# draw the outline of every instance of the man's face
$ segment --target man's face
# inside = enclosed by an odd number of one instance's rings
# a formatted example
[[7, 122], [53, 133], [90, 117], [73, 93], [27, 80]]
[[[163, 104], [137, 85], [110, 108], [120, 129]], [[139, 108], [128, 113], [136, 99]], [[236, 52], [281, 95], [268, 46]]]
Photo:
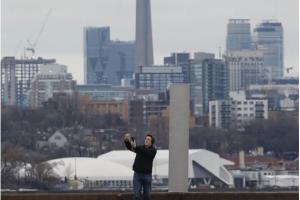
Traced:
[[150, 136], [146, 136], [144, 144], [146, 147], [150, 147], [152, 144], [152, 138]]

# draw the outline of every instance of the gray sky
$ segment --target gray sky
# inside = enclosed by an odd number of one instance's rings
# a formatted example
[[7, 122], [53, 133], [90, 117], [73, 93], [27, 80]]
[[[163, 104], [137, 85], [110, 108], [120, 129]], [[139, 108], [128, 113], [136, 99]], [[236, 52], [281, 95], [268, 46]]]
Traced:
[[[36, 56], [41, 56], [47, 58], [56, 58], [58, 63], [68, 65], [68, 71], [72, 73], [78, 83], [83, 83], [83, 26], [111, 26], [111, 39], [128, 40], [134, 40], [135, 34], [135, 0], [11, 0], [1, 0], [1, 46], [2, 56], [20, 56], [23, 51], [23, 47], [27, 45], [26, 40], [34, 41], [42, 25], [44, 19], [49, 9], [53, 9], [38, 43], [36, 49]], [[285, 67], [294, 66], [293, 74], [298, 74], [299, 60], [299, 0], [173, 0], [152, 0], [152, 23], [155, 63], [160, 65], [163, 61], [163, 57], [168, 55], [172, 52], [180, 52], [184, 51], [193, 53], [199, 51], [217, 53], [220, 45], [224, 50], [225, 44], [227, 22], [229, 18], [251, 18], [251, 28], [265, 19], [276, 19], [283, 23], [284, 31]]]

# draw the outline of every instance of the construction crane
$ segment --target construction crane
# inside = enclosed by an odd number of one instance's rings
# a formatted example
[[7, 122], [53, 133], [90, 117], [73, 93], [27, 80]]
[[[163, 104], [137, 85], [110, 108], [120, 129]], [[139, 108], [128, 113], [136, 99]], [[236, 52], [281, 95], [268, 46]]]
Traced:
[[31, 51], [32, 55], [32, 57], [34, 57], [35, 51], [35, 49], [39, 41], [41, 35], [44, 29], [48, 19], [52, 11], [52, 8], [50, 8], [46, 15], [44, 19], [41, 27], [34, 42], [32, 42], [28, 39], [27, 38], [27, 42], [29, 46], [30, 47], [25, 48], [26, 51]]

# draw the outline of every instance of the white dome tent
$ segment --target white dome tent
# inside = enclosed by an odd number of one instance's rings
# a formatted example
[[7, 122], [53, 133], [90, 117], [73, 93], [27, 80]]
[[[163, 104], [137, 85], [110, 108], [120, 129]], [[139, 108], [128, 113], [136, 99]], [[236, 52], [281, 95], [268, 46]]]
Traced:
[[[232, 186], [233, 184], [233, 178], [229, 171], [223, 165], [234, 165], [234, 163], [228, 160], [222, 158], [217, 154], [207, 150], [203, 149], [189, 149], [189, 178], [201, 178], [205, 175], [206, 176], [213, 176], [221, 181], [227, 185]], [[101, 155], [97, 157], [103, 159], [120, 164], [127, 167], [131, 168], [135, 157], [135, 154], [129, 151], [118, 150], [116, 151], [112, 151]], [[166, 178], [168, 177], [169, 161], [169, 150], [158, 150], [155, 159], [153, 163], [153, 167], [152, 174], [161, 177]]]
[[74, 157], [69, 158], [64, 158], [47, 161], [52, 164], [56, 163], [53, 171], [61, 177], [66, 177], [70, 178], [76, 175], [79, 179], [96, 180], [94, 179], [103, 180], [131, 180], [134, 172], [130, 169], [119, 164], [98, 158]]
[[[132, 167], [136, 153], [126, 150], [116, 150], [101, 155], [96, 158], [88, 158], [78, 157], [57, 159], [48, 161], [50, 164], [57, 163], [53, 171], [62, 178], [67, 177], [72, 179], [75, 175], [75, 170], [79, 180], [90, 181], [96, 182], [93, 187], [116, 186], [120, 185], [128, 187], [132, 185], [131, 180], [132, 182], [133, 172]], [[203, 179], [209, 183], [212, 178], [217, 179], [229, 187], [233, 186], [233, 178], [229, 171], [223, 165], [233, 165], [233, 162], [221, 158], [218, 154], [202, 149], [196, 149], [192, 150], [189, 150], [189, 179], [198, 178]], [[158, 150], [154, 160], [152, 173], [155, 179], [168, 179], [169, 150]], [[108, 185], [108, 181], [110, 181]]]

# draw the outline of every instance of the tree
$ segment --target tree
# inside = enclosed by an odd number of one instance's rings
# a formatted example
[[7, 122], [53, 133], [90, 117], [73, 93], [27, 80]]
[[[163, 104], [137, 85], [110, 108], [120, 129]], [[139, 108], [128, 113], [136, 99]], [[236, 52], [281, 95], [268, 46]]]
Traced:
[[298, 115], [295, 115], [291, 112], [281, 112], [275, 117], [268, 118], [270, 119], [257, 121], [253, 123], [246, 127], [245, 131], [245, 135], [251, 136], [252, 140], [254, 140], [255, 146], [262, 146], [268, 151], [274, 151], [278, 156], [285, 152], [289, 151], [298, 152], [299, 148], [299, 143], [298, 145], [299, 137], [299, 126]]
[[22, 147], [16, 146], [9, 142], [3, 142], [1, 148], [1, 182], [2, 188], [9, 187], [16, 187], [16, 186], [18, 182], [18, 173], [21, 167], [22, 167], [22, 163], [24, 160], [24, 156], [23, 154], [24, 150]]
[[285, 152], [298, 152], [299, 148], [298, 140], [299, 138], [299, 132], [298, 115], [291, 112], [281, 112], [275, 117], [271, 117], [266, 120], [258, 120], [245, 127], [245, 131], [241, 132], [236, 130], [229, 130], [225, 131], [220, 129], [216, 129], [205, 127], [197, 127], [190, 130], [190, 148], [204, 148], [219, 153], [235, 153], [241, 150], [249, 151], [258, 146], [263, 146], [266, 151], [274, 151], [278, 157]]

